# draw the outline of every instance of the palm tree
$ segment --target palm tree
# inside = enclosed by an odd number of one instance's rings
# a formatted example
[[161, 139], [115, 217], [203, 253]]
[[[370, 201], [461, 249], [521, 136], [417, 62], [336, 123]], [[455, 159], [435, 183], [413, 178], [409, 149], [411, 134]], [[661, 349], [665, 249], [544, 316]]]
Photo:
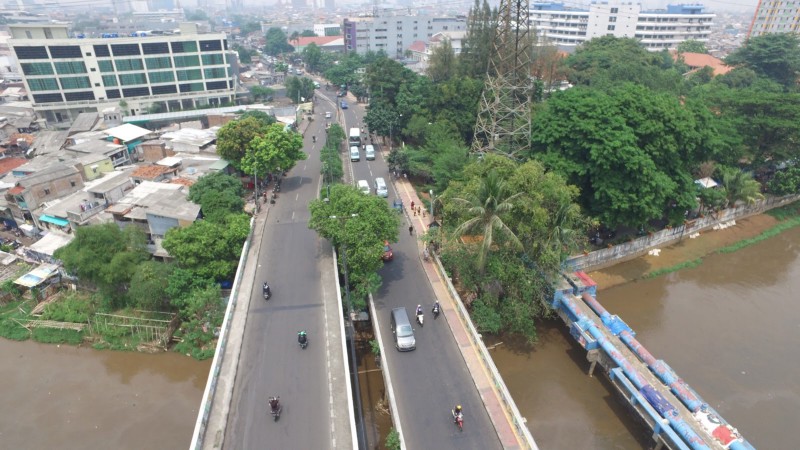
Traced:
[[478, 270], [484, 272], [486, 257], [492, 246], [494, 232], [498, 231], [506, 236], [515, 248], [522, 249], [523, 245], [519, 239], [514, 233], [503, 221], [500, 216], [513, 209], [513, 202], [525, 194], [521, 192], [511, 194], [505, 182], [493, 170], [484, 177], [477, 193], [471, 195], [467, 198], [451, 198], [452, 201], [465, 207], [465, 213], [472, 217], [460, 224], [453, 233], [458, 237], [470, 232], [477, 232], [483, 235], [483, 241], [478, 256]]
[[580, 216], [579, 205], [566, 201], [557, 206], [556, 210], [551, 213], [551, 225], [547, 238], [547, 246], [557, 254], [561, 263], [570, 255], [573, 250], [577, 249], [577, 242], [579, 234], [577, 229], [573, 228], [576, 225], [575, 218]]
[[759, 182], [753, 179], [751, 173], [746, 173], [739, 169], [724, 171], [722, 179], [722, 184], [726, 192], [727, 206], [731, 206], [740, 200], [750, 204], [765, 197], [760, 193], [761, 187]]

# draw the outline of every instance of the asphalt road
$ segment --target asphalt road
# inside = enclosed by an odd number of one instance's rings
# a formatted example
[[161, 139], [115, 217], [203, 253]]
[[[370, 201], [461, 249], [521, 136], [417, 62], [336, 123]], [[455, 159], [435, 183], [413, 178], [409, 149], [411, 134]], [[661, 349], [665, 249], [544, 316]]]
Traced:
[[[490, 449], [502, 447], [443, 314], [435, 322], [430, 311], [435, 295], [426, 277], [419, 256], [416, 229], [414, 236], [409, 236], [407, 219], [404, 215], [398, 242], [393, 244], [394, 260], [386, 263], [380, 272], [383, 282], [381, 289], [374, 296], [377, 317], [386, 353], [384, 357], [390, 370], [406, 446], [410, 449]], [[412, 320], [417, 304], [422, 304], [425, 312], [425, 327], [415, 324], [416, 350], [402, 353], [395, 350], [392, 334], [389, 325], [391, 308], [403, 306]], [[361, 161], [352, 163], [354, 180], [366, 179], [372, 187], [375, 177], [383, 177], [389, 184], [389, 204], [398, 196], [382, 153], [378, 153], [375, 161], [366, 161], [362, 150]], [[350, 104], [350, 109], [344, 110], [345, 134], [350, 127], [362, 126], [363, 106]], [[460, 432], [452, 422], [450, 410], [457, 404], [461, 404], [464, 411], [464, 430]]]
[[[324, 121], [314, 121], [309, 126], [304, 143], [308, 159], [300, 162], [283, 180], [276, 204], [271, 206], [266, 220], [250, 304], [225, 438], [224, 447], [230, 449], [317, 449], [334, 448], [331, 426], [334, 414], [330, 406], [330, 375], [327, 345], [341, 345], [341, 342], [327, 342], [326, 327], [338, 327], [338, 317], [325, 312], [324, 302], [336, 302], [329, 247], [307, 226], [309, 218], [308, 203], [318, 195], [320, 169], [319, 152], [321, 141], [313, 145], [311, 135], [320, 135]], [[280, 396], [283, 407], [280, 419], [275, 422], [269, 413], [267, 401], [270, 395]], [[298, 346], [296, 337], [298, 330], [307, 330], [310, 345], [304, 350]], [[264, 302], [261, 286], [267, 280], [272, 288], [272, 299]]]

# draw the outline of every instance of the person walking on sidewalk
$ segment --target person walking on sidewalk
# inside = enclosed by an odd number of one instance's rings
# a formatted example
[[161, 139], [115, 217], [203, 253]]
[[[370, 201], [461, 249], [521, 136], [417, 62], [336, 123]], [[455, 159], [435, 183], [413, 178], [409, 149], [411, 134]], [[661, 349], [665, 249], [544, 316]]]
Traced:
[[413, 200], [412, 200], [410, 204], [412, 211], [416, 210], [415, 209], [415, 204]]
[[413, 225], [409, 225], [408, 229], [409, 233], [409, 235], [413, 235], [414, 228]]

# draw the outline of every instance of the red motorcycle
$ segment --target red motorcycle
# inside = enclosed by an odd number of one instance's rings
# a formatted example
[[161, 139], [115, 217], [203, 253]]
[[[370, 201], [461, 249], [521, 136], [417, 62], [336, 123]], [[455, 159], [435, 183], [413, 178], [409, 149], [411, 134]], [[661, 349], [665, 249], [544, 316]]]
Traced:
[[451, 410], [451, 413], [454, 420], [454, 423], [458, 426], [459, 430], [459, 431], [463, 431], [463, 412], [456, 413], [455, 410]]

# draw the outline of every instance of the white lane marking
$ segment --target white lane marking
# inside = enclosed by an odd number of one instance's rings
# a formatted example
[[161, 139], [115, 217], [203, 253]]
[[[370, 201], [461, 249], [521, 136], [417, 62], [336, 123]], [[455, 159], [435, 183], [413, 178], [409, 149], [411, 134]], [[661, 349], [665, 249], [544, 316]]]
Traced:
[[291, 220], [294, 221], [295, 217], [295, 212], [293, 211], [292, 213]]
[[296, 196], [295, 200], [296, 202], [299, 198], [299, 193], [297, 193]]

